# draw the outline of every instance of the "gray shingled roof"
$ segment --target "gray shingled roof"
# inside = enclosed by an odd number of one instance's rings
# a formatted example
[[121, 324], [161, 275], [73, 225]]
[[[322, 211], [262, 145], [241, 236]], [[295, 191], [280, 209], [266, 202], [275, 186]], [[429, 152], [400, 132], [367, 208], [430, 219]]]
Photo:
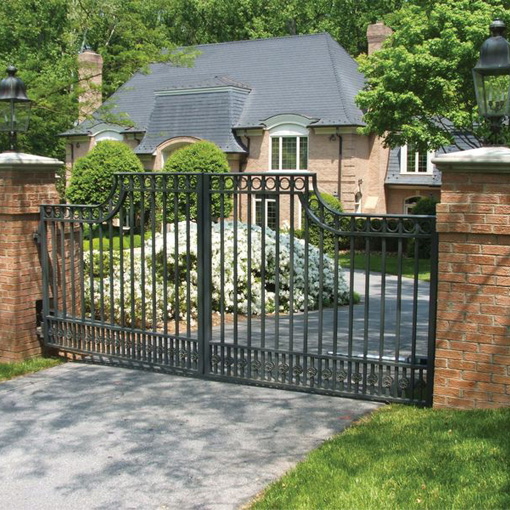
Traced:
[[[167, 132], [173, 136], [185, 134], [174, 126], [183, 126], [202, 138], [208, 138], [195, 130], [193, 126], [198, 127], [198, 118], [203, 110], [202, 120], [206, 121], [208, 134], [216, 127], [222, 133], [226, 127], [226, 118], [218, 119], [218, 125], [214, 127], [214, 118], [209, 122], [205, 115], [213, 106], [212, 94], [189, 94], [195, 101], [185, 99], [185, 94], [165, 100], [156, 99], [155, 91], [204, 88], [225, 87], [249, 92], [243, 103], [241, 112], [232, 105], [228, 115], [234, 120], [231, 128], [261, 127], [261, 121], [278, 114], [299, 114], [318, 120], [312, 125], [363, 126], [362, 111], [354, 104], [354, 97], [364, 83], [363, 77], [358, 71], [356, 63], [343, 48], [334, 41], [328, 33], [312, 35], [285, 37], [204, 45], [195, 47], [201, 53], [195, 60], [193, 67], [178, 67], [168, 64], [152, 64], [150, 74], [137, 73], [106, 102], [116, 104], [113, 113], [126, 112], [135, 125], [126, 131], [152, 131], [148, 135], [155, 140], [153, 129], [161, 129], [164, 116], [172, 125], [165, 126]], [[95, 121], [87, 121], [64, 134], [87, 134]], [[228, 152], [238, 144], [235, 140], [221, 135], [222, 143], [220, 147]], [[156, 112], [156, 106], [164, 108], [165, 114]], [[187, 106], [177, 108], [178, 100]]]
[[[159, 144], [167, 140], [179, 136], [188, 136], [206, 139], [213, 142], [226, 152], [243, 153], [247, 151], [233, 134], [232, 127], [239, 115], [238, 108], [236, 111], [236, 90], [231, 89], [215, 93], [214, 89], [201, 93], [177, 95], [156, 95], [153, 109], [145, 136], [134, 152], [141, 154], [150, 154], [154, 152]], [[244, 102], [247, 92], [242, 90], [240, 104]]]

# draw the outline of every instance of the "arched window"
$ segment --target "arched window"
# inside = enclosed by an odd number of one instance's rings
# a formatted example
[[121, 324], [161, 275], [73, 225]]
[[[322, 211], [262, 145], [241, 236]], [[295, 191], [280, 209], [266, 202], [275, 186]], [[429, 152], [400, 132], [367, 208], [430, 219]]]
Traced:
[[269, 169], [279, 171], [296, 171], [308, 169], [308, 130], [306, 126], [310, 123], [310, 119], [297, 115], [278, 115], [266, 121], [266, 126], [269, 131], [270, 139], [270, 154]]
[[116, 131], [112, 130], [104, 130], [94, 134], [94, 140], [96, 144], [101, 141], [109, 140], [118, 141], [123, 141], [123, 135], [120, 133]]
[[412, 197], [406, 198], [404, 201], [404, 214], [412, 214], [412, 212], [416, 204], [422, 197], [420, 196], [414, 196]]
[[153, 154], [156, 158], [157, 169], [162, 169], [168, 159], [172, 153], [181, 148], [199, 141], [199, 139], [194, 137], [184, 137], [176, 137], [165, 141], [158, 146]]

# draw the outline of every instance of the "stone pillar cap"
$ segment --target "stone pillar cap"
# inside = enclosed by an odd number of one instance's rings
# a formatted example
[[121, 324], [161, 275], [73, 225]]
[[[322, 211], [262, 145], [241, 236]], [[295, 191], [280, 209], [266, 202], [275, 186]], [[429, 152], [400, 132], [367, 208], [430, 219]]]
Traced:
[[13, 152], [5, 152], [0, 154], [0, 166], [8, 166], [10, 167], [19, 165], [20, 166], [46, 166], [50, 165], [55, 166], [60, 166], [64, 164], [57, 159], [40, 156], [29, 154]]
[[489, 173], [510, 173], [510, 148], [506, 147], [482, 147], [474, 149], [443, 154], [433, 158], [432, 163], [436, 165], [440, 171], [463, 172], [471, 172], [475, 171]]

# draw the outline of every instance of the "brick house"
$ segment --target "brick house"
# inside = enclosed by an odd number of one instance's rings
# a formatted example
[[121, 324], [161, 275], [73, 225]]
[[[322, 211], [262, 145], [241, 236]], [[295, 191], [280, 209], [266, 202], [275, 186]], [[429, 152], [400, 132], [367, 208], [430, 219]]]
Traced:
[[[431, 162], [433, 154], [419, 154], [405, 147], [391, 151], [383, 147], [379, 137], [358, 135], [357, 129], [364, 125], [362, 111], [355, 105], [355, 96], [365, 82], [355, 61], [328, 33], [319, 34], [222, 43], [196, 46], [199, 53], [192, 67], [179, 67], [168, 64], [152, 64], [150, 74], [137, 73], [105, 103], [113, 105], [112, 112], [127, 114], [133, 123], [131, 127], [104, 123], [83, 111], [86, 104], [92, 112], [100, 106], [101, 100], [93, 85], [84, 91], [80, 124], [66, 132], [68, 168], [99, 141], [106, 139], [121, 140], [131, 146], [147, 170], [159, 171], [172, 151], [200, 139], [211, 140], [224, 151], [234, 172], [307, 170], [317, 172], [320, 189], [339, 197], [346, 212], [381, 213], [407, 213], [420, 196], [439, 196], [441, 177]], [[79, 55], [83, 78], [89, 72], [95, 85], [100, 85], [102, 58], [87, 49]], [[368, 26], [369, 53], [378, 49], [391, 30], [381, 23]]]

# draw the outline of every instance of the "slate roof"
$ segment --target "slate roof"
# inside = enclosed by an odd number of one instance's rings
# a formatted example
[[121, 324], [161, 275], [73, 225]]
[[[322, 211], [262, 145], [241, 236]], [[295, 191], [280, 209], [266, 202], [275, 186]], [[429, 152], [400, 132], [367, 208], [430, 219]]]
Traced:
[[[200, 53], [192, 67], [177, 67], [170, 64], [151, 64], [149, 74], [137, 73], [108, 100], [108, 104], [116, 104], [111, 113], [126, 112], [135, 126], [124, 131], [146, 132], [148, 138], [142, 142], [148, 151], [165, 135], [174, 136], [188, 134], [207, 139], [206, 135], [215, 131], [224, 133], [215, 141], [227, 152], [244, 150], [233, 136], [226, 136], [225, 131], [228, 127], [227, 114], [218, 115], [219, 110], [214, 108], [216, 102], [229, 106], [228, 117], [232, 123], [229, 129], [261, 127], [263, 120], [278, 114], [298, 114], [314, 119], [313, 126], [363, 126], [362, 111], [354, 104], [354, 97], [363, 86], [364, 79], [352, 57], [326, 33], [320, 34], [232, 42], [195, 46]], [[87, 134], [94, 125], [94, 121], [88, 120], [63, 135]], [[181, 90], [181, 95], [158, 96], [156, 92]], [[197, 93], [196, 89], [203, 89], [205, 93]]]
[[240, 95], [236, 90], [230, 90], [218, 92], [213, 89], [203, 93], [176, 95], [156, 95], [153, 110], [148, 125], [147, 131], [142, 141], [135, 150], [135, 153], [142, 154], [153, 153], [162, 142], [178, 136], [188, 136], [205, 139], [213, 142], [227, 152], [246, 152], [245, 148], [235, 137], [232, 130], [232, 126], [237, 120], [248, 91], [242, 91]]

